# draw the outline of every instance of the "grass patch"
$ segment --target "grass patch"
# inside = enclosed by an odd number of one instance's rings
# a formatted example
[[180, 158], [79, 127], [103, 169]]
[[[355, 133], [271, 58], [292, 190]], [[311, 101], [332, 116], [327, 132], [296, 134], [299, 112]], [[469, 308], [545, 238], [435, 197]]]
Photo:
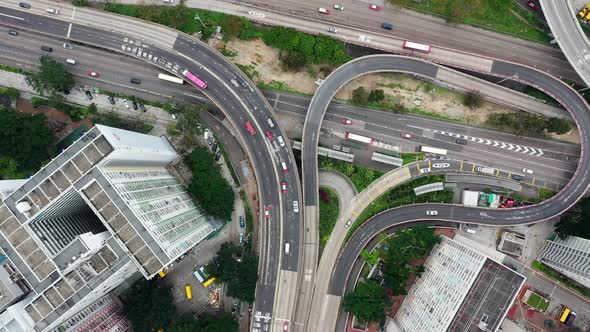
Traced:
[[0, 65], [0, 70], [10, 72], [22, 74], [26, 75], [30, 75], [32, 74], [21, 69], [1, 64]]
[[117, 128], [137, 132], [147, 134], [153, 129], [153, 125], [139, 120], [127, 118], [121, 118], [117, 113], [111, 112], [106, 113], [97, 113], [89, 116], [93, 123]]
[[400, 185], [386, 192], [366, 207], [351, 226], [346, 238], [346, 241], [360, 225], [373, 216], [381, 212], [392, 208], [415, 203], [436, 202], [451, 203], [453, 198], [453, 190], [446, 190], [428, 193], [422, 195], [416, 196], [413, 189], [416, 187], [431, 183], [444, 181], [445, 175], [432, 175], [419, 178]]
[[541, 200], [545, 200], [550, 198], [554, 196], [555, 194], [556, 193], [552, 191], [545, 188], [540, 188], [539, 191], [538, 196]]
[[381, 171], [368, 168], [343, 161], [322, 156], [318, 156], [319, 169], [331, 170], [339, 172], [348, 177], [352, 181], [358, 193], [360, 192], [385, 173]]
[[224, 145], [221, 140], [215, 138], [215, 140], [218, 144], [218, 147], [221, 151], [225, 161], [229, 169], [231, 175], [234, 181], [236, 187], [240, 187], [240, 183], [239, 178], [236, 172], [232, 162], [226, 150]]
[[528, 12], [523, 10], [512, 1], [500, 0], [424, 0], [420, 2], [413, 0], [391, 0], [392, 3], [400, 5], [419, 11], [437, 15], [442, 17], [451, 23], [464, 23], [488, 28], [538, 42], [547, 44], [551, 39], [547, 34], [543, 25], [537, 21], [534, 13]]
[[550, 278], [559, 282], [563, 285], [581, 294], [587, 298], [590, 298], [590, 290], [573, 281], [542, 263], [535, 260], [532, 264], [533, 269], [537, 270]]
[[403, 153], [402, 156], [403, 161], [403, 165], [424, 159], [424, 154], [422, 153]]
[[250, 206], [245, 193], [244, 190], [240, 190], [239, 194], [243, 204], [245, 212], [246, 225], [246, 229], [245, 234], [249, 234], [248, 233], [253, 231], [254, 228], [253, 221], [254, 220]]
[[532, 307], [533, 307], [542, 312], [545, 312], [548, 308], [550, 304], [550, 302], [546, 300], [537, 294], [533, 293], [532, 293], [529, 298], [526, 304]]
[[333, 190], [322, 186], [319, 190], [320, 204], [320, 213], [319, 211], [320, 219], [319, 234], [321, 247], [325, 246], [333, 229], [336, 222], [338, 218], [339, 212], [339, 203], [337, 193]]
[[540, 100], [547, 104], [551, 105], [555, 105], [558, 106], [559, 104], [557, 101], [550, 96], [543, 92], [535, 88], [528, 86], [524, 89], [524, 93], [530, 96]]

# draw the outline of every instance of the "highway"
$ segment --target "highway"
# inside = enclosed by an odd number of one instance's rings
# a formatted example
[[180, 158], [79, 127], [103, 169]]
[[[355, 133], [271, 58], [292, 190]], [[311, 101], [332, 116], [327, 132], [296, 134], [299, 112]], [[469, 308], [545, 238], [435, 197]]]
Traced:
[[[349, 269], [366, 243], [381, 230], [393, 224], [427, 219], [425, 214], [426, 210], [438, 210], [437, 220], [446, 221], [454, 221], [494, 225], [504, 225], [525, 224], [546, 220], [559, 214], [574, 204], [587, 191], [590, 181], [588, 166], [590, 162], [585, 156], [589, 145], [586, 124], [590, 123], [589, 107], [583, 98], [573, 89], [559, 80], [533, 68], [497, 60], [493, 63], [489, 74], [500, 77], [514, 77], [517, 72], [519, 81], [535, 86], [556, 99], [569, 111], [579, 128], [581, 140], [581, 159], [573, 178], [564, 189], [552, 198], [534, 206], [510, 209], [486, 210], [455, 205], [433, 204], [398, 208], [384, 213], [383, 222], [367, 222], [355, 232], [342, 253], [334, 270], [329, 269], [336, 262], [324, 262], [323, 257], [317, 275], [331, 275], [328, 295], [339, 297], [343, 295], [344, 285]], [[440, 66], [422, 60], [399, 56], [380, 55], [356, 59], [340, 67], [330, 74], [313, 97], [307, 115], [303, 138], [302, 166], [305, 174], [304, 181], [304, 201], [307, 206], [317, 206], [317, 138], [323, 117], [330, 101], [339, 88], [354, 78], [365, 73], [389, 71], [410, 73], [436, 81]], [[336, 315], [327, 313], [335, 308], [334, 301], [328, 304], [322, 288], [317, 286], [307, 330], [333, 330], [333, 325], [324, 318]], [[321, 286], [326, 283], [316, 279], [316, 283]]]
[[[68, 4], [45, 1], [34, 2], [32, 10], [22, 10], [16, 1], [2, 1], [0, 9], [0, 24], [45, 35], [56, 36], [79, 43], [133, 56], [130, 51], [134, 47], [143, 48], [145, 55], [137, 57], [152, 65], [176, 74], [186, 68], [208, 83], [207, 89], [203, 93], [226, 114], [237, 130], [254, 167], [259, 186], [260, 210], [269, 205], [271, 212], [270, 218], [261, 222], [261, 249], [259, 280], [256, 296], [255, 318], [261, 321], [261, 330], [270, 330], [273, 324], [282, 325], [283, 320], [288, 320], [290, 315], [286, 307], [286, 316], [279, 321], [274, 320], [275, 304], [288, 305], [290, 301], [283, 295], [279, 303], [275, 303], [275, 294], [281, 291], [275, 285], [280, 284], [295, 295], [299, 257], [300, 225], [300, 213], [293, 212], [293, 201], [300, 200], [300, 186], [295, 162], [289, 146], [281, 147], [265, 138], [264, 131], [272, 130], [275, 136], [286, 136], [279, 126], [273, 129], [267, 127], [267, 119], [272, 118], [276, 124], [276, 116], [262, 95], [250, 81], [250, 88], [232, 88], [230, 81], [242, 73], [220, 54], [211, 50], [203, 44], [173, 30], [159, 26], [83, 8], [74, 8]], [[243, 125], [247, 119], [252, 120], [258, 134], [251, 136]], [[291, 255], [282, 255], [283, 241], [291, 242]], [[280, 184], [284, 180], [291, 189], [287, 195], [280, 194]], [[60, 15], [46, 14], [45, 8], [60, 8]], [[283, 160], [291, 172], [285, 174], [280, 165]], [[159, 60], [147, 60], [147, 52]]]

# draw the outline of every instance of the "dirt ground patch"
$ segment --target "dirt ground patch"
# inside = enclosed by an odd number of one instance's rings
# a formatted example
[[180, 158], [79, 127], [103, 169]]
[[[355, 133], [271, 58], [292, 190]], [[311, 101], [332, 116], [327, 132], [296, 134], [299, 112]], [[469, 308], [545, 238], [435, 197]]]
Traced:
[[[354, 80], [346, 85], [336, 94], [335, 98], [340, 100], [347, 101], [351, 99], [353, 90], [362, 86], [368, 91], [375, 89], [384, 89], [386, 99], [381, 103], [390, 105], [401, 104], [413, 113], [477, 125], [483, 125], [491, 114], [517, 112], [516, 110], [489, 102], [484, 102], [482, 106], [476, 109], [471, 109], [462, 104], [462, 94], [401, 74], [391, 73], [365, 75]], [[245, 41], [235, 39], [226, 44], [226, 49], [238, 54], [229, 58], [235, 63], [249, 67], [254, 74], [256, 83], [262, 82], [279, 89], [307, 94], [313, 94], [317, 88], [315, 81], [319, 78], [325, 78], [317, 66], [310, 66], [308, 70], [295, 73], [284, 71], [281, 67], [279, 57], [279, 51], [267, 46], [260, 40]], [[575, 143], [580, 143], [578, 129], [573, 129], [570, 133], [562, 135], [549, 134], [550, 138]]]

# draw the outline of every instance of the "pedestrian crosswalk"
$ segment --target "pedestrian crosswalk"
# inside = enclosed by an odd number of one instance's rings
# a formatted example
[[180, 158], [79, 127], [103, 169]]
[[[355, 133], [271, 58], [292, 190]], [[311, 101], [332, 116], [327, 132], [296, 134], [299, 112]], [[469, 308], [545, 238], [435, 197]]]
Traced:
[[542, 149], [525, 146], [521, 145], [502, 142], [494, 140], [487, 139], [471, 136], [454, 133], [433, 129], [426, 129], [426, 130], [443, 135], [451, 137], [460, 138], [464, 139], [468, 141], [495, 147], [511, 151], [525, 154], [533, 156], [540, 156], [544, 155], [544, 151]]

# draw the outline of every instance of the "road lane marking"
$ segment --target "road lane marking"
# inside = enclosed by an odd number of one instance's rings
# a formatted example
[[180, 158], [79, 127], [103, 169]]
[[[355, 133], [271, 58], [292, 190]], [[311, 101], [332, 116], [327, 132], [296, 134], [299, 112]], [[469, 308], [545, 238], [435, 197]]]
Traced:
[[70, 23], [68, 28], [67, 35], [68, 40], [70, 37], [72, 27], [72, 23]]
[[464, 162], [462, 159], [460, 166], [460, 171], [463, 171]]
[[[23, 18], [11, 15], [5, 14], [0, 13], [0, 16], [3, 16], [15, 19], [22, 20], [24, 21], [25, 19]], [[40, 22], [39, 24], [41, 24]]]

